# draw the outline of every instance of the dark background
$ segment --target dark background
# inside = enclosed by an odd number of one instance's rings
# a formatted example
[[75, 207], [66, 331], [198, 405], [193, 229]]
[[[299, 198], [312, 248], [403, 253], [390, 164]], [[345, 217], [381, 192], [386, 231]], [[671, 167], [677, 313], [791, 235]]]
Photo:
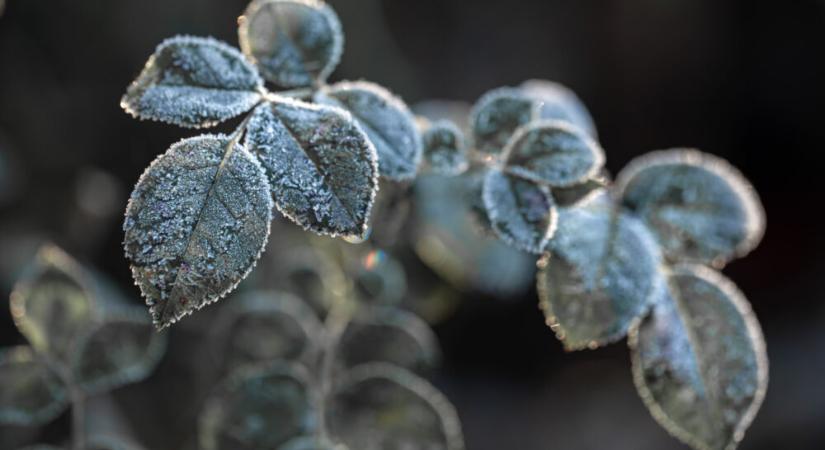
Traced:
[[[632, 158], [650, 150], [690, 145], [724, 157], [742, 170], [759, 191], [768, 213], [767, 235], [758, 250], [724, 269], [750, 299], [764, 329], [771, 363], [771, 380], [766, 401], [740, 448], [745, 449], [825, 449], [825, 311], [820, 293], [825, 276], [821, 213], [825, 91], [825, 1], [613, 0], [416, 0], [333, 0], [347, 37], [344, 58], [332, 80], [365, 78], [388, 86], [411, 104], [431, 97], [472, 101], [488, 89], [537, 77], [559, 81], [573, 88], [591, 109], [613, 174]], [[151, 160], [178, 139], [197, 132], [132, 119], [119, 108], [119, 98], [160, 40], [176, 34], [211, 35], [237, 45], [235, 20], [247, 4], [244, 0], [10, 0], [0, 21], [0, 181], [10, 194], [0, 198], [0, 294], [7, 299], [11, 281], [40, 238], [52, 239], [85, 262], [115, 278], [138, 302], [121, 249], [120, 215], [132, 185]], [[565, 354], [536, 307], [535, 291], [522, 298], [500, 301], [469, 293], [457, 313], [436, 328], [445, 351], [445, 363], [433, 380], [458, 407], [469, 450], [542, 449], [684, 449], [652, 420], [635, 393], [624, 342], [596, 351]], [[175, 334], [169, 357], [145, 386], [126, 387], [113, 396], [135, 422], [134, 435], [149, 448], [177, 448], [192, 440], [193, 418], [176, 409], [175, 388], [164, 385], [163, 377], [192, 377], [195, 372], [175, 360]], [[0, 308], [0, 345], [22, 343], [5, 308]], [[41, 433], [51, 438], [67, 431], [68, 419], [64, 416]]]

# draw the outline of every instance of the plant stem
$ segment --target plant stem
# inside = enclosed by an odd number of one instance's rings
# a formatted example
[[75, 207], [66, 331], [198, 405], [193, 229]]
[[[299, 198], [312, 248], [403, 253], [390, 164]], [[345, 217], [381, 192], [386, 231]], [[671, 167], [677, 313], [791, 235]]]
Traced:
[[321, 362], [319, 379], [320, 401], [318, 407], [319, 438], [323, 442], [329, 441], [329, 435], [326, 420], [326, 405], [328, 397], [332, 389], [332, 373], [334, 366], [335, 356], [337, 345], [351, 318], [353, 313], [352, 304], [344, 298], [339, 298], [332, 306], [325, 322], [325, 328], [324, 353]]
[[85, 395], [75, 386], [70, 386], [70, 392], [72, 407], [72, 446], [73, 450], [84, 450], [86, 447]]

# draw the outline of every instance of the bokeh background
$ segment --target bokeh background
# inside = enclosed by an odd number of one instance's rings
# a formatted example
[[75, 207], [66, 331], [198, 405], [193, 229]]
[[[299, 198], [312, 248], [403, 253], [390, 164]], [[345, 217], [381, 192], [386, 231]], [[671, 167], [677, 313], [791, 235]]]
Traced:
[[[365, 78], [388, 86], [411, 104], [431, 97], [472, 101], [488, 89], [533, 78], [553, 79], [572, 87], [591, 109], [613, 174], [634, 156], [656, 149], [688, 145], [722, 156], [741, 169], [759, 191], [768, 213], [767, 235], [758, 250], [724, 269], [750, 299], [764, 329], [771, 363], [771, 380], [766, 401], [740, 448], [747, 450], [825, 449], [825, 305], [821, 294], [825, 280], [825, 240], [822, 228], [825, 83], [825, 1], [703, 0], [331, 0], [347, 33], [344, 57], [332, 80]], [[176, 34], [212, 35], [236, 45], [236, 18], [247, 4], [244, 0], [9, 0], [0, 22], [0, 222], [0, 298], [7, 299], [13, 279], [43, 238], [53, 240], [84, 262], [110, 275], [139, 303], [121, 248], [121, 216], [131, 187], [148, 163], [175, 141], [197, 132], [132, 119], [119, 108], [119, 98], [160, 40]], [[433, 381], [459, 409], [468, 450], [604, 449], [653, 450], [684, 448], [654, 422], [634, 392], [625, 342], [595, 351], [566, 353], [543, 322], [534, 290], [502, 300], [469, 290], [455, 312], [435, 327], [446, 356]], [[199, 375], [185, 354], [199, 343], [184, 329], [172, 332], [170, 352], [156, 373], [144, 383], [119, 390], [111, 397], [129, 419], [137, 439], [151, 449], [176, 450], [193, 446], [196, 396], [186, 386]], [[0, 346], [22, 343], [5, 306], [0, 309]], [[68, 416], [42, 429], [27, 432], [31, 439], [57, 440], [68, 431]]]

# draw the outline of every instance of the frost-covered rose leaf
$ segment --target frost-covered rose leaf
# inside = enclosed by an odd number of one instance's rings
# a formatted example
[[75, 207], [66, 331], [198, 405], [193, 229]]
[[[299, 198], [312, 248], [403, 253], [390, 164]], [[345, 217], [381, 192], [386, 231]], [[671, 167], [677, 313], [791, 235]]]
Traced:
[[88, 289], [88, 281], [75, 261], [56, 246], [46, 245], [41, 248], [33, 264], [19, 281], [11, 295], [10, 302], [12, 313], [16, 326], [38, 353], [48, 356], [65, 365], [74, 351], [75, 343], [96, 318], [94, 299]]
[[492, 168], [487, 173], [484, 181], [482, 197], [489, 220], [494, 231], [503, 241], [521, 250], [540, 255], [555, 231], [557, 212], [554, 201], [547, 187], [507, 174]]
[[526, 81], [519, 86], [527, 97], [540, 101], [540, 118], [548, 120], [559, 120], [568, 122], [576, 126], [593, 138], [597, 137], [596, 128], [588, 110], [574, 92], [568, 88], [556, 82], [535, 79]]
[[178, 36], [166, 40], [159, 45], [136, 80], [129, 86], [121, 101], [122, 108], [135, 117], [142, 119], [150, 119], [182, 126], [195, 128], [212, 126], [249, 110], [261, 99], [260, 93], [263, 83], [255, 69], [239, 51], [215, 39], [187, 36]]
[[766, 350], [761, 330], [748, 302], [734, 284], [719, 273], [703, 266], [676, 266], [669, 278], [668, 287], [650, 313], [630, 335], [634, 378], [640, 395], [656, 420], [673, 435], [697, 450], [734, 450], [759, 409], [767, 388], [768, 370]]
[[68, 405], [68, 395], [63, 384], [56, 374], [51, 371], [41, 359], [36, 357], [31, 348], [27, 346], [19, 346], [3, 349], [0, 353], [0, 424], [29, 426], [42, 424], [51, 420], [61, 413]]
[[439, 120], [428, 125], [422, 133], [423, 155], [428, 168], [433, 172], [445, 175], [456, 175], [465, 171], [468, 167], [467, 152], [464, 140], [464, 136], [460, 129], [452, 122], [447, 120]]
[[318, 428], [316, 408], [318, 403], [310, 389], [310, 375], [299, 365], [277, 362], [263, 368], [239, 371], [222, 384], [208, 399], [199, 419], [200, 448], [207, 450], [245, 450], [274, 449], [297, 437], [314, 434]]
[[370, 305], [398, 305], [407, 293], [407, 280], [403, 265], [397, 260], [386, 252], [381, 250], [374, 250], [367, 254], [354, 272], [353, 280], [355, 296], [360, 303]]
[[336, 355], [344, 368], [349, 368], [368, 362], [387, 362], [419, 373], [428, 371], [436, 366], [440, 359], [440, 350], [436, 336], [426, 323], [414, 314], [396, 308], [384, 307], [367, 308], [349, 323], [341, 337], [336, 350]]
[[149, 376], [154, 370], [165, 352], [167, 335], [155, 332], [149, 319], [141, 309], [129, 307], [116, 312], [110, 311], [101, 323], [88, 330], [84, 337], [80, 339], [72, 362], [73, 377], [79, 388], [90, 394], [109, 391], [124, 385], [138, 382]]
[[311, 364], [317, 355], [319, 345], [317, 341], [322, 334], [322, 326], [312, 309], [297, 297], [286, 292], [270, 291], [251, 291], [233, 298], [229, 309], [223, 312], [220, 323], [215, 326], [215, 342], [211, 345], [225, 361], [224, 365], [230, 370], [235, 368], [262, 362], [269, 362], [277, 360], [300, 361]]
[[244, 54], [258, 66], [264, 78], [283, 88], [307, 87], [324, 81], [332, 72], [339, 61], [343, 47], [343, 36], [339, 20], [333, 9], [323, 2], [316, 0], [253, 0], [239, 19], [239, 42]]
[[765, 226], [764, 210], [754, 189], [739, 171], [720, 158], [694, 150], [674, 149], [650, 153], [633, 161], [619, 174], [616, 186], [624, 206], [640, 216], [648, 224], [663, 247], [665, 255], [672, 261], [723, 264], [734, 257], [742, 256], [757, 246], [763, 235]]
[[351, 449], [370, 450], [403, 449], [462, 450], [464, 445], [460, 422], [455, 410], [443, 394], [427, 382], [407, 370], [385, 363], [369, 363], [356, 367], [341, 377], [326, 409], [326, 420], [332, 438], [345, 444]]
[[470, 125], [473, 135], [473, 142], [475, 149], [482, 153], [493, 154], [501, 154], [505, 146], [517, 129], [539, 118], [539, 109], [540, 103], [526, 96], [519, 88], [501, 87], [488, 92], [481, 97], [473, 107], [470, 116]]
[[267, 174], [277, 208], [288, 218], [306, 229], [322, 234], [352, 236], [363, 236], [366, 231], [369, 215], [378, 186], [377, 153], [366, 136], [353, 121], [348, 113], [338, 108], [314, 105], [284, 98], [273, 103], [266, 103], [256, 108], [247, 127], [246, 145], [250, 152], [258, 157]]
[[585, 208], [561, 209], [556, 234], [548, 245], [550, 252], [540, 262], [537, 283], [541, 307], [550, 326], [568, 350], [597, 347], [624, 337], [633, 321], [646, 312], [661, 290], [663, 282], [660, 272], [661, 257], [654, 238], [642, 223], [630, 215], [615, 211], [611, 207], [595, 204]]
[[604, 164], [604, 152], [598, 144], [579, 130], [565, 122], [553, 121], [538, 121], [520, 129], [507, 144], [504, 154], [505, 167], [507, 171], [527, 179], [557, 187], [568, 187], [581, 183], [597, 174]]
[[124, 248], [136, 282], [145, 298], [156, 326], [163, 328], [192, 312], [219, 299], [234, 289], [253, 267], [266, 243], [272, 216], [272, 203], [269, 185], [257, 159], [231, 138], [223, 135], [204, 135], [179, 141], [153, 162], [140, 178], [132, 194], [126, 211]]
[[376, 84], [363, 81], [341, 82], [324, 88], [316, 94], [315, 100], [320, 103], [337, 106], [349, 111], [374, 145], [377, 152], [379, 171], [381, 175], [391, 180], [400, 181], [411, 179], [415, 176], [422, 157], [422, 142], [413, 115], [403, 101], [384, 88]]

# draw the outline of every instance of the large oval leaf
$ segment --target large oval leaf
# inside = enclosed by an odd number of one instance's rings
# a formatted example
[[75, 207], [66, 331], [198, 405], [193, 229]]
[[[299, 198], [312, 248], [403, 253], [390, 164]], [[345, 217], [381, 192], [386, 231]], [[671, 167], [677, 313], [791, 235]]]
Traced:
[[370, 212], [378, 186], [377, 156], [374, 148], [364, 134], [345, 111], [336, 108], [314, 105], [284, 98], [272, 103], [263, 104], [255, 110], [247, 127], [246, 143], [248, 150], [259, 158], [267, 174], [277, 208], [288, 218], [305, 228], [321, 234], [352, 236], [363, 236], [366, 231]]
[[732, 258], [744, 255], [757, 246], [764, 233], [765, 223], [764, 210], [754, 189], [739, 171], [720, 158], [694, 150], [675, 149], [650, 153], [631, 162], [618, 176], [617, 189], [624, 205], [637, 214], [649, 225], [661, 244], [667, 257], [674, 261], [711, 263], [720, 266]]
[[553, 121], [538, 121], [520, 129], [507, 144], [504, 155], [506, 171], [540, 183], [546, 183], [555, 187], [568, 187], [581, 183], [594, 176], [601, 170], [605, 160], [604, 153], [600, 146], [581, 131], [565, 122]]
[[517, 129], [539, 118], [539, 112], [540, 102], [527, 97], [519, 88], [501, 87], [488, 92], [477, 101], [470, 114], [470, 125], [473, 135], [473, 143], [476, 150], [483, 153], [498, 155], [502, 153], [505, 146]]
[[422, 143], [412, 114], [404, 102], [383, 87], [370, 82], [358, 81], [356, 82], [341, 82], [326, 87], [317, 93], [315, 98], [317, 102], [341, 107], [349, 111], [364, 131], [377, 150], [379, 171], [382, 176], [395, 181], [409, 180], [415, 176], [422, 156]]
[[576, 126], [592, 137], [596, 137], [596, 128], [588, 110], [574, 92], [568, 88], [558, 83], [545, 80], [534, 79], [526, 81], [520, 85], [520, 89], [530, 98], [540, 101], [540, 118], [548, 120], [559, 120], [568, 122]]
[[129, 86], [121, 101], [121, 107], [136, 118], [156, 120], [186, 127], [209, 127], [249, 110], [261, 99], [260, 93], [263, 83], [254, 67], [235, 49], [214, 39], [188, 36], [178, 36], [166, 40], [159, 45], [136, 80]]
[[629, 215], [615, 211], [609, 206], [590, 205], [586, 208], [565, 209], [561, 211], [557, 231], [549, 245], [550, 253], [540, 261], [537, 283], [541, 307], [550, 326], [568, 350], [597, 347], [624, 337], [634, 320], [644, 314], [662, 289], [663, 282], [660, 273], [661, 257], [654, 239], [642, 223]]
[[733, 450], [758, 411], [766, 391], [768, 375], [767, 357], [761, 330], [748, 302], [734, 284], [717, 272], [703, 266], [680, 266], [674, 268], [669, 278], [668, 289], [649, 314], [630, 335], [634, 377], [640, 395], [656, 420], [674, 436], [698, 450]]
[[314, 0], [255, 0], [249, 4], [243, 16], [239, 17], [239, 40], [241, 48], [251, 61], [255, 62], [266, 79], [281, 87], [288, 88], [307, 87], [324, 81], [331, 73], [339, 61], [343, 47], [343, 36], [340, 23], [334, 11], [325, 2]]
[[469, 166], [463, 132], [450, 120], [439, 120], [432, 123], [427, 124], [422, 134], [423, 154], [428, 168], [433, 172], [445, 175], [456, 175], [465, 171]]
[[272, 202], [268, 181], [258, 161], [233, 139], [223, 135], [205, 135], [178, 142], [154, 161], [141, 177], [132, 193], [126, 212], [124, 249], [132, 268], [132, 273], [148, 304], [156, 326], [162, 328], [227, 294], [248, 274], [265, 246], [272, 217]]
[[521, 250], [536, 254], [542, 253], [547, 243], [555, 231], [557, 212], [554, 202], [547, 187], [492, 169], [485, 177], [482, 195], [487, 215], [496, 234], [507, 243]]
[[386, 363], [369, 363], [354, 368], [340, 380], [326, 410], [326, 419], [331, 437], [352, 449], [371, 450], [429, 449], [434, 450], [462, 450], [464, 446], [460, 422], [453, 406], [436, 388], [407, 370]]
[[43, 424], [53, 419], [68, 406], [68, 396], [66, 387], [57, 375], [49, 369], [43, 361], [35, 356], [30, 347], [24, 346], [19, 346], [0, 350], [0, 424], [29, 426]]

